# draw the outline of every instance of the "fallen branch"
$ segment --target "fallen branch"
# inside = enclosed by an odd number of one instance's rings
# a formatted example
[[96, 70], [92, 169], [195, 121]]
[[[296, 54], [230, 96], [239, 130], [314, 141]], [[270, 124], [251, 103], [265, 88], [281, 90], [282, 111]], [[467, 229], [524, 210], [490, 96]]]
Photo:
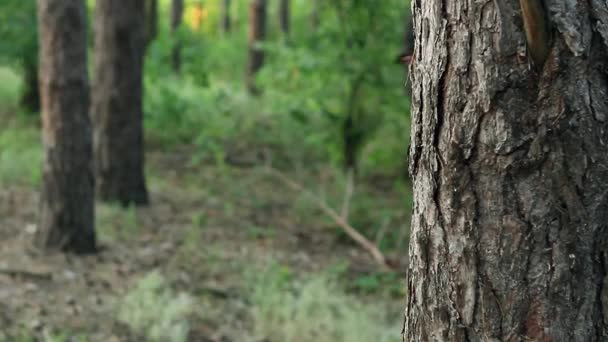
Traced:
[[281, 172], [267, 165], [268, 172], [279, 179], [291, 189], [302, 193], [316, 202], [319, 208], [328, 216], [352, 239], [356, 242], [371, 255], [376, 263], [386, 270], [390, 270], [391, 268], [388, 264], [384, 255], [377, 247], [377, 246], [361, 234], [354, 228], [342, 217], [324, 201], [312, 192], [307, 190], [300, 184], [292, 180]]
[[53, 275], [49, 272], [41, 272], [19, 269], [10, 269], [0, 268], [0, 274], [4, 274], [11, 277], [15, 278], [17, 277], [34, 279], [41, 280], [51, 280]]

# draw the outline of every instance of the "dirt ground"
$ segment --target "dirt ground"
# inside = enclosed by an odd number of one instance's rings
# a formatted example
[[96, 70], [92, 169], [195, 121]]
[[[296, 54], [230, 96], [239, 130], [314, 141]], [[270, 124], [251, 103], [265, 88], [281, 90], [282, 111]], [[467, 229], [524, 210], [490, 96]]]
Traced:
[[[86, 341], [145, 341], [116, 318], [116, 304], [140, 278], [154, 270], [159, 270], [170, 282], [172, 288], [192, 294], [207, 311], [205, 315], [192, 315], [188, 341], [237, 341], [243, 332], [249, 330], [246, 272], [273, 259], [299, 274], [320, 272], [337, 263], [346, 263], [348, 267], [342, 277], [346, 284], [360, 276], [377, 272], [377, 267], [367, 253], [337, 232], [338, 228], [308, 201], [265, 173], [262, 167], [218, 165], [203, 162], [193, 167], [189, 153], [151, 152], [147, 157], [151, 205], [146, 208], [123, 210], [112, 206], [97, 204], [97, 228], [99, 232], [100, 252], [92, 256], [42, 255], [29, 245], [36, 228], [37, 190], [28, 186], [11, 186], [0, 189], [0, 309], [0, 341], [41, 340], [59, 332], [67, 332], [67, 336], [86, 336]], [[403, 297], [383, 291], [366, 295], [376, 301], [386, 301], [387, 305], [402, 305]], [[376, 187], [390, 205], [398, 206], [397, 194], [370, 183], [370, 188]], [[405, 253], [392, 253], [401, 263], [395, 273], [404, 274]]]

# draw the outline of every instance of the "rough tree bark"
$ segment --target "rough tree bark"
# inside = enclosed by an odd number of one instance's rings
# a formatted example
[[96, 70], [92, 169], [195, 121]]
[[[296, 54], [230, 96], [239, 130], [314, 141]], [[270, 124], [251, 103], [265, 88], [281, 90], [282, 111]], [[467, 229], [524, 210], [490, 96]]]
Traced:
[[222, 18], [221, 22], [222, 26], [222, 31], [226, 34], [230, 32], [231, 30], [231, 25], [232, 27], [230, 8], [231, 10], [231, 0], [223, 0], [222, 3]]
[[608, 320], [606, 247], [608, 218], [608, 138], [606, 123], [608, 83], [608, 6], [601, 0], [580, 1], [548, 0], [546, 13], [552, 34], [550, 55], [542, 65], [532, 66], [527, 51], [519, 1], [424, 0], [414, 2], [416, 45], [412, 70], [413, 96], [410, 171], [414, 184], [414, 199], [408, 287], [409, 293], [404, 331], [405, 341], [606, 341]]
[[97, 0], [95, 16], [95, 72], [92, 111], [95, 129], [94, 134], [95, 169], [98, 195], [101, 200], [112, 202], [118, 201], [124, 205], [133, 204], [146, 204], [149, 200], [144, 178], [143, 121], [142, 102], [143, 89], [142, 79], [145, 37], [144, 30], [144, 0]]
[[281, 30], [285, 37], [288, 37], [290, 29], [290, 1], [288, 0], [280, 0], [279, 7], [278, 16], [279, 14], [279, 25]]
[[247, 86], [250, 93], [255, 94], [259, 92], [255, 84], [255, 78], [256, 74], [262, 67], [264, 63], [264, 52], [259, 45], [260, 42], [264, 41], [266, 33], [266, 0], [250, 0], [249, 17], [249, 32], [248, 55], [248, 60], [246, 78]]
[[179, 73], [181, 66], [181, 40], [178, 31], [181, 26], [184, 8], [184, 0], [172, 0], [171, 17], [171, 27], [172, 33], [174, 37], [174, 44], [172, 52], [172, 62], [173, 70], [177, 73]]
[[92, 137], [90, 121], [88, 113], [89, 97], [89, 84], [87, 72], [86, 31], [86, 16], [84, 0], [38, 0], [38, 16], [40, 51], [40, 87], [42, 111], [44, 157], [39, 226], [35, 240], [36, 245], [44, 249], [60, 250], [78, 253], [95, 253], [96, 245], [94, 227], [94, 185], [92, 165]]

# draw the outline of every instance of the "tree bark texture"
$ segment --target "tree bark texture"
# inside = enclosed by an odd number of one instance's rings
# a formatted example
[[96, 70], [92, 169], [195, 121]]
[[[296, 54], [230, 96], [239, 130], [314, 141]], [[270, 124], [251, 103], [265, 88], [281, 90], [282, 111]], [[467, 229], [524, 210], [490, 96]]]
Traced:
[[96, 245], [94, 227], [94, 189], [91, 123], [88, 115], [89, 97], [89, 84], [87, 72], [86, 17], [84, 0], [38, 0], [38, 17], [40, 50], [39, 54], [40, 94], [41, 92], [44, 155], [39, 227], [35, 240], [36, 245], [41, 248], [79, 253], [90, 253], [95, 251]]
[[184, 8], [184, 0], [172, 0], [171, 17], [171, 29], [174, 39], [174, 44], [172, 52], [172, 62], [173, 70], [177, 73], [179, 73], [181, 66], [181, 38], [178, 31], [181, 26]]
[[264, 41], [266, 33], [266, 9], [267, 5], [266, 0], [250, 0], [249, 17], [249, 30], [248, 59], [246, 79], [248, 90], [253, 94], [259, 93], [255, 83], [255, 78], [256, 74], [262, 67], [264, 63], [264, 51], [258, 44]]
[[225, 33], [229, 33], [231, 30], [232, 23], [231, 18], [231, 0], [222, 0], [222, 17], [221, 21], [222, 25], [222, 31]]
[[95, 166], [98, 196], [102, 200], [110, 202], [119, 202], [125, 205], [132, 204], [147, 204], [148, 196], [144, 176], [144, 155], [142, 99], [143, 91], [142, 78], [145, 37], [144, 30], [144, 0], [97, 0], [96, 4], [95, 29], [95, 72], [92, 111], [95, 129], [94, 138]]
[[414, 200], [404, 341], [606, 341], [608, 320], [606, 247], [608, 220], [608, 138], [606, 123], [608, 83], [608, 6], [604, 0], [582, 1], [547, 0], [545, 10], [551, 32], [550, 53], [543, 65], [532, 66], [527, 49], [521, 10], [519, 1], [424, 0], [413, 2], [416, 41], [412, 71], [413, 96], [410, 171], [414, 186]]
[[279, 25], [281, 30], [285, 37], [289, 36], [290, 26], [290, 1], [288, 0], [280, 0], [278, 13], [279, 15]]

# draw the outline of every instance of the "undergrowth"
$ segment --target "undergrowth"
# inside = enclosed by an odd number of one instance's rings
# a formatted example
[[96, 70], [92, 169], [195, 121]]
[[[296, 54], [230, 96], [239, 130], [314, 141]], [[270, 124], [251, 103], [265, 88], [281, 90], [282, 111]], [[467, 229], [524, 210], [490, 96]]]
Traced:
[[135, 285], [118, 304], [118, 319], [127, 325], [136, 332], [144, 336], [150, 341], [162, 341], [181, 342], [187, 340], [189, 329], [187, 317], [193, 310], [193, 299], [185, 293], [176, 293], [172, 290], [163, 276], [158, 271], [154, 271], [141, 278]]
[[382, 305], [366, 303], [344, 292], [332, 275], [323, 273], [312, 275], [299, 279], [285, 266], [272, 264], [266, 270], [252, 277], [251, 292], [252, 307], [250, 312], [253, 322], [251, 341], [290, 342], [308, 341], [327, 342], [368, 342], [372, 341], [385, 342], [399, 341], [399, 322], [393, 319], [399, 317]]
[[20, 184], [39, 185], [41, 178], [42, 156], [42, 152], [39, 140], [39, 133], [36, 129], [29, 127], [16, 127], [14, 126], [9, 129], [0, 130], [0, 186], [4, 186], [17, 183]]

